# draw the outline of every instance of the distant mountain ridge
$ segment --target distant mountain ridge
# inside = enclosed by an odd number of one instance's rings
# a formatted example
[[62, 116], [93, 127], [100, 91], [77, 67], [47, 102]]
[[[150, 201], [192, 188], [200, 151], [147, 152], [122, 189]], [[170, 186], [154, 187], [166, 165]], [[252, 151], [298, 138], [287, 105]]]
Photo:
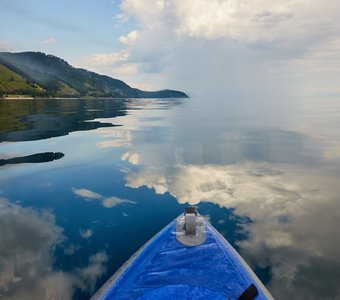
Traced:
[[70, 65], [64, 60], [55, 56], [46, 54], [39, 52], [22, 52], [18, 53], [0, 52], [0, 96], [11, 94], [15, 94], [28, 95], [34, 97], [89, 97], [138, 98], [187, 98], [188, 96], [183, 92], [172, 90], [164, 90], [152, 92], [139, 90], [131, 87], [121, 80], [116, 79], [80, 68], [76, 68]]

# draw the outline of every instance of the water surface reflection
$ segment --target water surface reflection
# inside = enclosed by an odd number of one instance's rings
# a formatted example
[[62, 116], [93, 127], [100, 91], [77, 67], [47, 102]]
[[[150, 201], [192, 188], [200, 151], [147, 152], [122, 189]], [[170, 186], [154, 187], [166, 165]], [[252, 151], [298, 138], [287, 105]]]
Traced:
[[[333, 299], [340, 296], [340, 289], [336, 279], [340, 277], [340, 255], [337, 250], [340, 243], [337, 230], [340, 225], [340, 180], [339, 156], [340, 140], [337, 134], [339, 129], [340, 105], [333, 99], [323, 99], [320, 113], [320, 100], [311, 100], [309, 107], [302, 98], [272, 103], [267, 101], [247, 99], [225, 99], [210, 106], [205, 99], [192, 99], [184, 101], [162, 100], [97, 100], [92, 102], [76, 100], [65, 103], [53, 102], [52, 109], [48, 104], [33, 105], [30, 101], [18, 104], [10, 103], [13, 108], [10, 123], [2, 127], [2, 138], [8, 142], [0, 144], [2, 158], [24, 157], [33, 153], [63, 152], [63, 159], [37, 164], [23, 164], [9, 165], [0, 169], [1, 198], [0, 227], [1, 232], [0, 253], [6, 260], [0, 270], [0, 293], [11, 299], [40, 298], [85, 299], [116, 270], [133, 252], [182, 211], [185, 204], [198, 204], [200, 212], [210, 218], [211, 222], [241, 253], [277, 299]], [[45, 119], [56, 120], [56, 131], [50, 122], [40, 122]], [[88, 127], [83, 122], [97, 125]], [[66, 119], [66, 128], [60, 129]]]
[[64, 156], [64, 154], [59, 152], [45, 152], [43, 153], [38, 153], [21, 157], [17, 157], [5, 159], [0, 159], [0, 166], [3, 166], [7, 164], [12, 164], [33, 163], [39, 163], [48, 162], [60, 159]]
[[108, 259], [106, 252], [99, 252], [89, 257], [89, 261], [87, 265], [81, 268], [77, 268], [68, 272], [62, 270], [54, 269], [53, 266], [55, 248], [59, 246], [64, 240], [63, 229], [56, 224], [54, 215], [48, 211], [44, 210], [38, 210], [23, 207], [4, 198], [0, 198], [0, 218], [1, 222], [0, 231], [0, 252], [1, 256], [0, 271], [0, 289], [2, 296], [8, 299], [71, 299], [76, 286], [85, 292], [92, 292], [97, 279], [103, 275], [106, 270], [105, 264]]
[[[169, 192], [181, 203], [197, 204], [201, 202], [208, 202], [217, 204], [222, 208], [234, 208], [237, 216], [246, 217], [251, 221], [242, 224], [242, 228], [247, 235], [247, 239], [237, 242], [242, 254], [253, 267], [265, 269], [269, 268], [269, 281], [268, 286], [273, 294], [280, 299], [310, 299], [315, 296], [324, 299], [331, 299], [340, 292], [337, 282], [330, 279], [339, 277], [340, 257], [338, 249], [340, 242], [338, 229], [340, 217], [340, 203], [337, 198], [340, 193], [338, 174], [326, 173], [322, 171], [308, 170], [302, 170], [292, 166], [263, 163], [264, 164], [244, 163], [246, 164], [221, 166], [213, 165], [179, 165], [167, 168], [147, 168], [129, 172], [126, 177], [128, 187], [138, 188], [144, 186], [154, 189], [155, 193], [162, 194]], [[328, 275], [321, 278], [314, 274], [321, 274]]]
[[92, 120], [101, 117], [112, 117], [125, 115], [126, 107], [126, 100], [124, 99], [113, 101], [109, 99], [83, 99], [79, 100], [45, 99], [39, 99], [35, 100], [0, 100], [0, 142], [7, 141], [28, 141], [37, 140], [66, 135], [73, 131], [90, 130], [102, 127], [108, 127], [115, 126], [111, 123], [102, 123]]
[[[255, 124], [243, 124], [238, 128], [221, 119], [219, 123], [206, 124], [195, 121], [196, 116], [191, 115], [194, 126], [178, 128], [180, 124], [172, 123], [171, 131], [182, 130], [180, 135], [174, 135], [168, 131], [159, 131], [164, 127], [164, 123], [160, 124], [158, 130], [148, 128], [137, 131], [133, 129], [129, 130], [129, 124], [138, 123], [140, 119], [135, 114], [123, 127], [115, 130], [124, 131], [129, 137], [129, 144], [124, 145], [127, 151], [121, 158], [128, 161], [133, 165], [125, 171], [126, 186], [138, 189], [145, 186], [161, 196], [169, 192], [179, 203], [186, 204], [213, 203], [222, 208], [233, 209], [236, 215], [249, 221], [240, 223], [243, 233], [248, 237], [235, 242], [245, 258], [258, 272], [276, 298], [281, 299], [332, 299], [340, 295], [340, 289], [335, 278], [339, 277], [340, 255], [337, 250], [340, 243], [338, 228], [340, 224], [339, 177], [339, 165], [335, 164], [337, 156], [324, 155], [329, 152], [329, 142], [333, 145], [340, 141], [333, 139], [328, 141], [327, 136], [313, 135], [313, 127], [305, 125], [308, 131], [295, 131], [293, 127], [274, 129], [266, 127], [248, 130]], [[130, 153], [136, 158], [129, 161]], [[165, 135], [167, 142], [163, 141]]]

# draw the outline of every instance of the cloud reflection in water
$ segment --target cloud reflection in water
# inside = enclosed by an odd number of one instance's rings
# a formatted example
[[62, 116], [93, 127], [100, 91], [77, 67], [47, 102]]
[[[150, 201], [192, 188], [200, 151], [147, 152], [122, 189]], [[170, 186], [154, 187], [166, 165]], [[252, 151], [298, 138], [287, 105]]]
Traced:
[[136, 202], [131, 200], [123, 199], [113, 196], [109, 197], [105, 197], [99, 194], [87, 189], [79, 189], [73, 188], [72, 190], [74, 194], [81, 197], [86, 201], [99, 200], [101, 203], [103, 207], [110, 208], [114, 207], [120, 204], [136, 204]]
[[[340, 202], [336, 200], [340, 192], [337, 179], [330, 174], [326, 174], [321, 171], [311, 171], [281, 164], [259, 163], [249, 163], [220, 166], [210, 164], [204, 165], [178, 165], [174, 167], [166, 167], [142, 168], [136, 171], [129, 172], [126, 176], [127, 186], [137, 188], [144, 186], [154, 189], [157, 194], [171, 193], [181, 203], [196, 204], [200, 202], [209, 202], [217, 204], [222, 207], [235, 209], [236, 214], [250, 218], [252, 222], [241, 225], [249, 238], [238, 243], [243, 256], [254, 266], [256, 265], [262, 268], [270, 267], [271, 273], [270, 289], [274, 295], [279, 298], [315, 299], [319, 297], [325, 298], [340, 294], [340, 289], [334, 280], [328, 281], [329, 276], [340, 276], [340, 255], [338, 250], [340, 245], [339, 233], [337, 229], [340, 224]], [[321, 272], [328, 275], [315, 281], [315, 273]]]
[[53, 214], [44, 210], [38, 211], [31, 208], [25, 208], [6, 199], [0, 198], [0, 288], [0, 295], [6, 299], [67, 299], [72, 299], [75, 290], [79, 289], [87, 293], [92, 293], [98, 278], [100, 278], [106, 271], [106, 264], [108, 257], [105, 252], [99, 252], [89, 257], [89, 262], [86, 266], [76, 268], [69, 272], [60, 271], [54, 268], [54, 259], [53, 255], [56, 247], [64, 241], [63, 229], [56, 224]]
[[[337, 230], [340, 225], [339, 174], [332, 164], [338, 159], [338, 140], [322, 134], [327, 123], [319, 113], [319, 107], [315, 111], [323, 126], [315, 128], [310, 125], [310, 112], [306, 113], [305, 104], [301, 113], [272, 114], [262, 110], [263, 106], [255, 110], [231, 105], [217, 111], [212, 107], [213, 118], [207, 113], [205, 104], [203, 111], [170, 111], [167, 117], [150, 123], [152, 114], [148, 111], [137, 111], [124, 117], [121, 127], [100, 130], [103, 138], [112, 137], [111, 146], [124, 148], [120, 159], [124, 161], [124, 171], [127, 186], [133, 188], [147, 187], [154, 190], [156, 194], [170, 193], [181, 203], [196, 204], [202, 202], [214, 203], [223, 208], [235, 209], [234, 213], [251, 221], [240, 224], [247, 238], [236, 243], [242, 255], [253, 267], [270, 271], [268, 286], [276, 299], [332, 299], [340, 294], [340, 289], [335, 278], [340, 278], [340, 255], [337, 250], [340, 243]], [[228, 226], [228, 221], [219, 219], [219, 225]], [[138, 160], [131, 159], [133, 153], [138, 154]], [[296, 111], [296, 103], [294, 103], [292, 112]], [[158, 111], [153, 116], [163, 114]]]

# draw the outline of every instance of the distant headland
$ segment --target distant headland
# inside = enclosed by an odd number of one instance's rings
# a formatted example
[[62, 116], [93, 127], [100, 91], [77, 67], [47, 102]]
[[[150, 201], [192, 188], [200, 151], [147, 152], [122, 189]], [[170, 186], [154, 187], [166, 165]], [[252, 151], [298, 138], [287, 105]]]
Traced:
[[129, 98], [189, 98], [184, 92], [169, 89], [157, 91], [143, 91], [136, 88], [132, 88], [123, 81], [83, 69], [73, 67], [64, 60], [55, 56], [46, 54], [39, 52], [24, 52], [18, 53], [0, 52], [0, 98], [20, 98], [24, 97], [29, 98]]

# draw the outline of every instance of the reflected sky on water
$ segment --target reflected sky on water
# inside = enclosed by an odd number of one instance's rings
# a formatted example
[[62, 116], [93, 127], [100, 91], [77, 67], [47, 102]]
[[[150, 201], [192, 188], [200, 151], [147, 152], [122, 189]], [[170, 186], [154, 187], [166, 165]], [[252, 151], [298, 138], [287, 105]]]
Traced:
[[[336, 279], [340, 277], [340, 262], [338, 228], [340, 224], [340, 136], [340, 102], [333, 98], [266, 99], [238, 98], [219, 99], [194, 98], [182, 100], [89, 100], [1, 101], [0, 106], [0, 153], [2, 162], [18, 162], [3, 164], [0, 168], [0, 263], [0, 294], [9, 299], [24, 299], [56, 297], [62, 299], [86, 299], [126, 260], [151, 237], [180, 213], [187, 203], [198, 205], [199, 211], [236, 247], [277, 299], [333, 299], [340, 296], [340, 288]], [[50, 159], [51, 153], [60, 153], [58, 159]]]

